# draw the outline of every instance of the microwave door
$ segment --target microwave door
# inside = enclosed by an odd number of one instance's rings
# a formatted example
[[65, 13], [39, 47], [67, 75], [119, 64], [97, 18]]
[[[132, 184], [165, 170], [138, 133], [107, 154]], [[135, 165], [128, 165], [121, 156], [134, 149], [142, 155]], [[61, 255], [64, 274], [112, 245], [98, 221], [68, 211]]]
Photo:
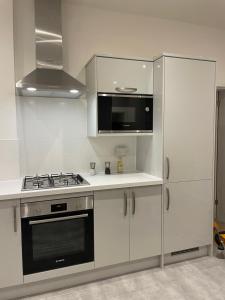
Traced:
[[152, 129], [152, 113], [153, 101], [152, 96], [144, 96], [122, 95], [114, 95], [107, 94], [107, 96], [98, 95], [98, 120], [99, 132], [122, 132], [151, 131]]
[[122, 97], [120, 98], [112, 98], [112, 109], [111, 113], [112, 117], [112, 130], [114, 131], [118, 130], [119, 131], [139, 131], [152, 130], [152, 99], [140, 97]]

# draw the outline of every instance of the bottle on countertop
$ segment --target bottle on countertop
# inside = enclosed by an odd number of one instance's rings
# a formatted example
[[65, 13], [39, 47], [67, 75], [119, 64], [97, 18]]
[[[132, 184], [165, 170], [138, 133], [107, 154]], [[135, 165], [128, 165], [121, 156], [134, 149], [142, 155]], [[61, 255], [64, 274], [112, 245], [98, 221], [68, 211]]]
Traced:
[[122, 173], [124, 172], [124, 167], [122, 158], [119, 158], [117, 162], [117, 173], [121, 174]]
[[121, 174], [122, 173], [124, 172], [124, 166], [123, 157], [125, 157], [127, 155], [128, 151], [128, 147], [125, 145], [119, 145], [115, 147], [115, 154], [117, 157], [118, 158], [117, 163], [117, 173]]

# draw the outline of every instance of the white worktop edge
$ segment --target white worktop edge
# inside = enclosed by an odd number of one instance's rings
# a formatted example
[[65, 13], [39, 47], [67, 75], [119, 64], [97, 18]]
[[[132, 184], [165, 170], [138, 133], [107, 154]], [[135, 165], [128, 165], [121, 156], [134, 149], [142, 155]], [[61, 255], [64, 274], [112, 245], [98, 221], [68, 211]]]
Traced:
[[111, 189], [122, 188], [136, 187], [156, 185], [161, 185], [163, 182], [162, 178], [157, 177], [144, 173], [131, 173], [133, 174], [109, 175], [105, 175], [99, 174], [94, 176], [86, 175], [82, 175], [91, 185], [77, 186], [75, 187], [57, 188], [39, 190], [25, 191], [21, 191], [22, 183], [22, 179], [4, 181], [0, 181], [0, 201], [6, 200], [19, 199], [34, 197], [55, 195], [75, 193], [88, 192]]

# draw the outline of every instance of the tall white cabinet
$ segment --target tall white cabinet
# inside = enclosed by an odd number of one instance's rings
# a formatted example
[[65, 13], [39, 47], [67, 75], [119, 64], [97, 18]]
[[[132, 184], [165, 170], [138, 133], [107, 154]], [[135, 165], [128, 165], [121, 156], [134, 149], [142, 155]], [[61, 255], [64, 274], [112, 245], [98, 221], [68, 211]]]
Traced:
[[[163, 56], [154, 62], [154, 68], [155, 76], [163, 71], [163, 84], [155, 82], [155, 89], [162, 100], [164, 104], [163, 115], [164, 122], [163, 127], [163, 159], [164, 163], [163, 170], [165, 182], [164, 191], [164, 254], [206, 245], [212, 244], [213, 202], [213, 178], [214, 144], [215, 100], [215, 62], [211, 61], [195, 59]], [[161, 85], [162, 87], [160, 92], [156, 87]]]

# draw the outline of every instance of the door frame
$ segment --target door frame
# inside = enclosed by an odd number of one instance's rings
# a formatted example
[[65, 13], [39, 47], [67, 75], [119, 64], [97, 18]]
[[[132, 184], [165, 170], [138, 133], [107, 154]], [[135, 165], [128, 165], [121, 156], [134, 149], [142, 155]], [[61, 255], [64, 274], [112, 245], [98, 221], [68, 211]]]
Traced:
[[218, 200], [217, 197], [217, 180], [218, 176], [217, 171], [218, 173], [217, 165], [218, 167], [218, 128], [219, 116], [220, 100], [219, 96], [221, 91], [225, 92], [225, 86], [217, 86], [216, 89], [216, 101], [215, 120], [215, 154], [214, 173], [214, 213], [214, 219], [218, 218], [217, 217]]

